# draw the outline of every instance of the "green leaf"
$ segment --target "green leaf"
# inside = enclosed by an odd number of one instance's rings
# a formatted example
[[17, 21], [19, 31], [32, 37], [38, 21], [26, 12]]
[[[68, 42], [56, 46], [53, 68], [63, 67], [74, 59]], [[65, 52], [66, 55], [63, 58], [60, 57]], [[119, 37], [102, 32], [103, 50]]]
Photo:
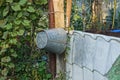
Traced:
[[47, 0], [42, 0], [41, 3], [43, 5], [47, 4]]
[[30, 17], [31, 16], [30, 13], [25, 11], [23, 14], [25, 16]]
[[1, 75], [0, 80], [6, 80], [8, 78], [6, 76], [2, 76]]
[[18, 12], [17, 18], [21, 18], [23, 15], [23, 13], [21, 11], [19, 14]]
[[40, 73], [44, 71], [44, 69], [43, 68], [39, 68], [39, 71]]
[[20, 0], [19, 4], [23, 6], [25, 3], [26, 5], [27, 0]]
[[12, 63], [11, 63], [7, 66], [10, 68], [14, 68], [16, 66]]
[[9, 6], [8, 6], [4, 8], [3, 13], [3, 17], [5, 17], [9, 12]]
[[47, 4], [47, 0], [34, 0], [35, 4], [43, 5]]
[[3, 43], [2, 46], [3, 49], [7, 49], [9, 46], [9, 44]]
[[20, 5], [16, 3], [12, 6], [12, 9], [15, 11], [20, 11], [21, 9]]
[[49, 79], [53, 76], [51, 74], [47, 74], [46, 78], [47, 76], [47, 79]]
[[30, 6], [29, 6], [27, 10], [29, 12], [35, 12], [35, 11], [34, 7]]
[[32, 5], [32, 3], [31, 2], [27, 2], [27, 5]]
[[14, 51], [14, 49], [10, 49], [10, 52], [13, 53]]
[[30, 21], [28, 20], [23, 20], [22, 24], [25, 26], [30, 26]]
[[40, 66], [44, 66], [46, 63], [47, 62], [43, 61], [40, 63]]
[[12, 23], [8, 23], [10, 24], [5, 25], [5, 28], [8, 30], [12, 29]]
[[2, 75], [7, 76], [8, 72], [8, 71], [5, 67], [1, 72]]
[[14, 22], [16, 25], [20, 25], [21, 24], [21, 20], [16, 20]]
[[12, 0], [6, 0], [6, 2], [12, 3], [14, 1]]
[[17, 43], [17, 39], [15, 38], [11, 39], [9, 41], [10, 44], [16, 44]]
[[24, 34], [24, 30], [20, 29], [18, 33], [17, 34], [21, 36], [22, 35]]
[[37, 18], [35, 14], [33, 14], [30, 16], [32, 20], [35, 20]]
[[16, 37], [17, 35], [17, 31], [12, 31], [14, 32], [10, 32], [10, 34], [12, 37]]
[[1, 57], [1, 62], [10, 62], [11, 60], [10, 56], [6, 56], [2, 58]]
[[16, 53], [12, 53], [11, 56], [15, 58], [18, 56]]
[[5, 25], [7, 21], [3, 20], [0, 20], [0, 28], [4, 28], [4, 24]]
[[9, 32], [7, 31], [3, 33], [2, 39], [7, 39]]
[[2, 55], [5, 51], [6, 53], [7, 49], [3, 49], [0, 51], [0, 55]]
[[74, 18], [75, 21], [79, 19], [80, 17], [77, 13], [76, 15], [75, 13]]

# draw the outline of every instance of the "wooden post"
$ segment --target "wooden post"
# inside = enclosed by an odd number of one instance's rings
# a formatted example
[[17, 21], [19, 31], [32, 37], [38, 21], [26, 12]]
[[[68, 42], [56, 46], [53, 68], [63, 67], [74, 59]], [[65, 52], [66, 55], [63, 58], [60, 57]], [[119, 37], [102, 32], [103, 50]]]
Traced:
[[[55, 28], [65, 28], [64, 14], [64, 0], [53, 0], [54, 7], [55, 19]], [[56, 59], [56, 63], [57, 73], [63, 72], [61, 73], [65, 72], [65, 63], [64, 59], [65, 57], [64, 53], [60, 55], [56, 55], [57, 61]]]
[[92, 25], [93, 29], [96, 29], [97, 31], [102, 29], [97, 28], [99, 27], [99, 24], [97, 23], [101, 23], [102, 19], [101, 13], [102, 15], [102, 8], [101, 10], [102, 1], [104, 0], [94, 0], [92, 4]]
[[[49, 12], [49, 28], [55, 28], [55, 24], [54, 13], [53, 0], [48, 0], [48, 4]], [[49, 55], [49, 64], [50, 72], [52, 73], [53, 77], [54, 78], [56, 74], [56, 55], [52, 53], [47, 54]]]
[[83, 0], [82, 7], [82, 12], [83, 24], [83, 31], [85, 31], [85, 25], [86, 27], [85, 23], [85, 18], [86, 20], [85, 16], [86, 18], [85, 6], [85, 1]]
[[71, 13], [72, 1], [73, 0], [67, 0], [66, 13], [66, 27], [67, 29], [70, 25], [70, 21]]
[[115, 23], [116, 12], [117, 0], [114, 0], [114, 10], [112, 23], [112, 29], [114, 29], [115, 24], [114, 21]]
[[[50, 28], [65, 28], [65, 23], [64, 19], [65, 21], [64, 16], [64, 0], [49, 0], [49, 21], [50, 19], [49, 24]], [[65, 70], [65, 60], [64, 62], [65, 55], [63, 54], [59, 55], [56, 55], [57, 57], [57, 66], [56, 64], [57, 67], [57, 73], [61, 72], [60, 71], [64, 72]], [[66, 26], [69, 27], [70, 25], [70, 18], [71, 12], [72, 0], [67, 0], [67, 4], [66, 19]], [[55, 65], [56, 63], [55, 59], [55, 54], [51, 54], [49, 55], [51, 70], [55, 77], [54, 71], [56, 71], [53, 69], [56, 69]]]
[[54, 14], [55, 16], [54, 12], [53, 1], [53, 0], [48, 0], [49, 13], [49, 28], [55, 28], [55, 20], [54, 17], [55, 19]]
[[54, 9], [55, 17], [55, 28], [64, 28], [65, 27], [64, 24], [65, 26], [64, 21], [64, 0], [53, 0]]

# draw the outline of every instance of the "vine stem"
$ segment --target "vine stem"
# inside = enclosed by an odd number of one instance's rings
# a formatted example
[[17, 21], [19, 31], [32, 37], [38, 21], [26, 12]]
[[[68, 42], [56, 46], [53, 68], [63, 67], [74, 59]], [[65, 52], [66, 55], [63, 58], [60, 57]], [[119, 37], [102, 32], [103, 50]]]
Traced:
[[116, 11], [116, 6], [117, 0], [114, 0], [114, 9], [113, 18], [112, 25], [112, 29], [114, 29], [115, 22], [114, 24], [115, 21]]

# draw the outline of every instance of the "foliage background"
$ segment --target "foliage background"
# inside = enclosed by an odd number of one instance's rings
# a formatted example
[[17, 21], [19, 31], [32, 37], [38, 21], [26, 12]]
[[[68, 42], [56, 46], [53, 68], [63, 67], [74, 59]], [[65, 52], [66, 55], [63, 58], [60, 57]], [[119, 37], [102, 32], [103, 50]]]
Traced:
[[47, 14], [44, 12], [48, 11], [47, 8], [47, 0], [24, 0], [0, 0], [0, 61], [1, 59], [0, 66], [0, 80], [44, 80], [48, 80], [51, 78], [51, 74], [48, 73], [47, 66], [47, 60], [45, 54], [45, 52], [46, 51], [37, 49], [36, 45], [35, 44], [35, 38], [36, 32], [42, 29], [44, 29], [48, 27], [48, 21]]

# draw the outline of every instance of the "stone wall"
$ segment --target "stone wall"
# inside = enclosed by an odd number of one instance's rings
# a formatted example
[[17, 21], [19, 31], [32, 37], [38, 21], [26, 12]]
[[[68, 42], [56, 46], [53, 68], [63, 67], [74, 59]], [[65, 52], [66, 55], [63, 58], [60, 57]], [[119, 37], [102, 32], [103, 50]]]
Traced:
[[[74, 31], [75, 32], [71, 35], [70, 48], [69, 55], [67, 57], [66, 69], [67, 75], [67, 80], [120, 80], [120, 78], [113, 75], [116, 75], [112, 72], [114, 68], [111, 68], [118, 64], [119, 63], [115, 64], [115, 61], [117, 61], [120, 54], [120, 38], [112, 37], [103, 35], [87, 33], [86, 32]], [[118, 66], [118, 71], [116, 70], [118, 73], [116, 74], [120, 74], [120, 69]], [[112, 76], [116, 78], [112, 79], [111, 76], [111, 74], [113, 74]]]

